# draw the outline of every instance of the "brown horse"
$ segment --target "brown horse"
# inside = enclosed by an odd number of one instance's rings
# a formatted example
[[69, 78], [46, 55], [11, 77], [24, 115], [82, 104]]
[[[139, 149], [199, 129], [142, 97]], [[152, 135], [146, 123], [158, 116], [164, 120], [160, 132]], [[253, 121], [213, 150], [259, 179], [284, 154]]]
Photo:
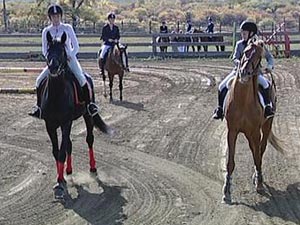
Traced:
[[[223, 202], [231, 204], [231, 189], [230, 191], [232, 175], [235, 165], [234, 157], [237, 137], [239, 133], [243, 133], [248, 140], [254, 161], [255, 167], [255, 171], [253, 179], [257, 192], [263, 191], [262, 160], [263, 155], [265, 151], [268, 140], [278, 151], [283, 152], [283, 148], [278, 138], [272, 132], [272, 126], [273, 118], [266, 119], [264, 118], [263, 109], [259, 102], [258, 91], [258, 76], [260, 72], [260, 64], [264, 51], [264, 43], [261, 41], [252, 41], [245, 49], [239, 68], [230, 88], [225, 106], [225, 117], [227, 121], [227, 126], [228, 130], [227, 137], [228, 151], [227, 172], [223, 189]], [[272, 102], [275, 109], [275, 96], [274, 85], [272, 85]]]
[[[123, 95], [122, 94], [123, 88], [123, 84], [122, 84], [124, 73], [125, 71], [129, 71], [128, 66], [128, 60], [127, 51], [126, 53], [127, 46], [120, 45], [116, 45], [116, 46], [111, 48], [108, 53], [104, 68], [108, 73], [110, 91], [109, 96], [110, 94], [110, 102], [112, 102], [113, 101], [112, 92], [113, 85], [114, 75], [119, 75], [119, 81], [120, 101], [124, 100], [123, 99]], [[105, 84], [106, 77], [104, 73], [103, 75], [104, 91], [104, 96], [107, 97], [106, 88], [106, 82]], [[101, 71], [101, 61], [99, 56], [97, 60], [100, 71]]]
[[[170, 42], [170, 38], [168, 37], [162, 37], [158, 36], [156, 40], [157, 43], [168, 43]], [[160, 52], [165, 52], [166, 54], [168, 46], [168, 45], [169, 44], [160, 46]]]
[[[213, 37], [206, 36], [202, 36], [204, 37], [200, 37], [200, 41], [203, 42], [224, 42], [224, 37], [222, 36], [211, 36]], [[218, 51], [222, 50], [220, 51], [225, 51], [225, 45], [216, 45], [216, 50]], [[206, 45], [203, 46], [205, 52], [209, 51], [208, 50], [208, 46]], [[200, 31], [199, 33], [201, 33]]]

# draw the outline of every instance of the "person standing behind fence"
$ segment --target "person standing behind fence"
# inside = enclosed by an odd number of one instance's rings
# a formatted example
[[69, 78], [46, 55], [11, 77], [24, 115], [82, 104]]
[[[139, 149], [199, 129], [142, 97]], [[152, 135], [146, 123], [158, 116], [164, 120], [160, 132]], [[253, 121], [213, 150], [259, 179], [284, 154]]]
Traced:
[[193, 32], [193, 28], [191, 20], [187, 20], [186, 28], [186, 32], [184, 33], [192, 33]]
[[115, 25], [115, 19], [116, 17], [114, 13], [109, 13], [107, 17], [108, 21], [108, 23], [103, 27], [102, 32], [101, 38], [99, 39], [104, 41], [104, 43], [101, 47], [100, 59], [101, 61], [101, 75], [104, 75], [104, 68], [106, 59], [109, 51], [114, 45], [119, 43], [120, 35], [119, 29], [117, 25]]
[[162, 21], [162, 23], [160, 27], [160, 33], [168, 33], [168, 28], [165, 21]]

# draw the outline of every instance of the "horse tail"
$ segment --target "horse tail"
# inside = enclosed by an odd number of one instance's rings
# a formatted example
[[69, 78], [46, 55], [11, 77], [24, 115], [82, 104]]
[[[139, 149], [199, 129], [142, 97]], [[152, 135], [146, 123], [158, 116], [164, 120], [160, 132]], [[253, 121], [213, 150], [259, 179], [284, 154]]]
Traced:
[[283, 154], [284, 154], [284, 148], [283, 144], [284, 145], [282, 140], [281, 140], [276, 136], [275, 135], [271, 129], [268, 139], [268, 140], [273, 147], [279, 152]]
[[101, 131], [106, 134], [112, 135], [114, 132], [114, 130], [104, 122], [99, 114], [95, 114], [97, 115], [93, 116], [93, 120], [96, 127]]

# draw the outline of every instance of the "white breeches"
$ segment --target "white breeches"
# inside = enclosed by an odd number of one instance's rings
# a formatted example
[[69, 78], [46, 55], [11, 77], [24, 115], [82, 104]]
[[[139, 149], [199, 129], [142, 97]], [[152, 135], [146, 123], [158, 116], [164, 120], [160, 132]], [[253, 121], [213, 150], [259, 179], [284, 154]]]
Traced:
[[[225, 77], [223, 81], [219, 84], [219, 91], [223, 90], [225, 86], [228, 88], [229, 88], [228, 85], [228, 81], [232, 79], [236, 74], [236, 70], [233, 70], [229, 75]], [[261, 74], [258, 77], [258, 81], [259, 85], [260, 85], [265, 89], [269, 87], [269, 83], [265, 77]]]
[[103, 59], [108, 50], [113, 46], [106, 45], [102, 45], [101, 48], [100, 58]]
[[[81, 67], [76, 57], [71, 57], [69, 61], [68, 59], [68, 65], [71, 70], [75, 76], [79, 83], [81, 87], [85, 85], [87, 81], [85, 76], [84, 75]], [[49, 73], [49, 70], [46, 66], [37, 78], [36, 83], [36, 87], [39, 87], [43, 79], [47, 77]]]

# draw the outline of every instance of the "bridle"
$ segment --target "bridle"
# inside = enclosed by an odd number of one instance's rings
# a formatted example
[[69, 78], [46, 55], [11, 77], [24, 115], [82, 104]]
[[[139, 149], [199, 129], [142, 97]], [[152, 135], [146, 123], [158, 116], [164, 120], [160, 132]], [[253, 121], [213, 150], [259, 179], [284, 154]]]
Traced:
[[[49, 44], [49, 47], [45, 59], [46, 57], [46, 63], [50, 71], [50, 76], [53, 77], [57, 77], [61, 75], [65, 72], [65, 70], [67, 63], [66, 54], [65, 49], [63, 44], [57, 41], [53, 41], [53, 42]], [[63, 45], [58, 47], [63, 48], [62, 54], [60, 55], [56, 52], [51, 53], [51, 55], [50, 56], [51, 46], [55, 46], [53, 45]], [[59, 64], [57, 69], [56, 72], [53, 73], [50, 68], [53, 66], [54, 60], [58, 60], [57, 61]], [[48, 57], [51, 56], [51, 58]]]

